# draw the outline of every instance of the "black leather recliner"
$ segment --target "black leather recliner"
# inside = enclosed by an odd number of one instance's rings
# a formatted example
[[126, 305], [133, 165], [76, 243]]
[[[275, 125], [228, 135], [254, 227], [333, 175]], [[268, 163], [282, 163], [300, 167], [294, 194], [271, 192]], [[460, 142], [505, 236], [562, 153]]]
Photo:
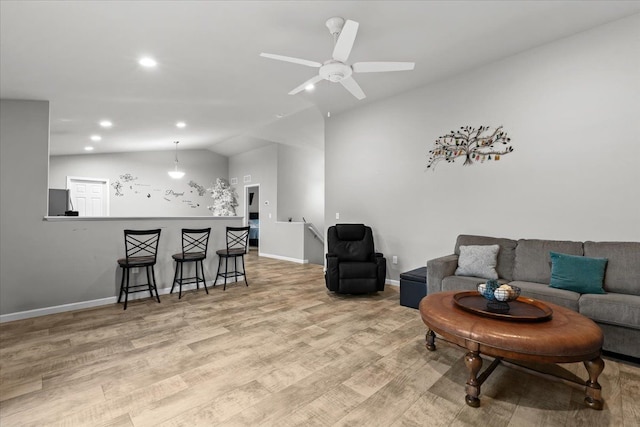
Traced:
[[371, 293], [384, 290], [386, 275], [386, 261], [382, 253], [375, 252], [372, 232], [371, 228], [362, 224], [339, 224], [329, 227], [327, 234], [328, 244], [328, 253], [326, 254], [327, 268], [325, 275], [326, 287], [330, 290], [338, 293], [353, 294]]

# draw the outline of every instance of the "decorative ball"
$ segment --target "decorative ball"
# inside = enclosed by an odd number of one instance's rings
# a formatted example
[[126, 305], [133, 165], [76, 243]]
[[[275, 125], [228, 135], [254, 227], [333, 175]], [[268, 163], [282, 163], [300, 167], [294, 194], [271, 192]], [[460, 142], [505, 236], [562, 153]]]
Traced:
[[497, 286], [497, 284], [492, 284], [488, 282], [486, 283], [480, 283], [477, 288], [479, 293], [484, 297], [489, 300], [494, 300], [494, 292]]
[[486, 284], [484, 283], [479, 283], [477, 289], [480, 294], [484, 294], [486, 290]]
[[487, 287], [493, 288], [495, 290], [499, 285], [497, 280], [488, 280], [486, 283]]
[[498, 288], [494, 293], [495, 299], [499, 301], [508, 301], [510, 298], [510, 291], [506, 289], [502, 288]]

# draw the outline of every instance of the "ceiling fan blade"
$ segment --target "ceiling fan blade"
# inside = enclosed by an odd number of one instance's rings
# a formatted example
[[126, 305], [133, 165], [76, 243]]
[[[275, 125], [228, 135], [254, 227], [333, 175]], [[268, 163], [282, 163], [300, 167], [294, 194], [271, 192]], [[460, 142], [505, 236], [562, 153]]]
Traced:
[[355, 97], [359, 100], [363, 100], [366, 96], [363, 91], [353, 77], [349, 77], [344, 79], [340, 80], [340, 83]]
[[317, 75], [306, 81], [296, 88], [289, 92], [289, 95], [294, 95], [304, 90], [307, 85], [314, 84], [323, 79], [324, 78], [319, 75]]
[[352, 64], [352, 68], [355, 73], [377, 72], [402, 71], [413, 70], [415, 66], [415, 62], [360, 62]]
[[297, 58], [279, 55], [266, 53], [261, 53], [260, 56], [272, 59], [289, 62], [306, 66], [318, 68], [322, 66], [322, 64], [318, 62]]
[[335, 61], [346, 62], [350, 54], [358, 31], [359, 23], [348, 19], [345, 23], [336, 43], [332, 56]]

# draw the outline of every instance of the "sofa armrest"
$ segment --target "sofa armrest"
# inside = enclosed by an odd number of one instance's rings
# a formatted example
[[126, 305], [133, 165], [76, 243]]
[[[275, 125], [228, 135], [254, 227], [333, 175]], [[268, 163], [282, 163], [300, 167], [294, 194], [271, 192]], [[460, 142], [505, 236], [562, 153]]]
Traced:
[[449, 255], [433, 259], [427, 261], [427, 295], [442, 291], [442, 280], [446, 277], [454, 274], [458, 264], [458, 255], [454, 254]]

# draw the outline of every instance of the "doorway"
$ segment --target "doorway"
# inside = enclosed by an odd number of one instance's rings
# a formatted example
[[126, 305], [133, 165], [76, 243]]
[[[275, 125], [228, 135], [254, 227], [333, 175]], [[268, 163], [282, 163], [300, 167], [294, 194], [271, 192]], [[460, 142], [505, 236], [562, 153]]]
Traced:
[[75, 177], [67, 176], [66, 186], [70, 193], [70, 200], [73, 210], [77, 210], [79, 216], [109, 216], [109, 180], [97, 178]]
[[260, 207], [259, 184], [254, 185], [249, 185], [245, 186], [245, 218], [247, 218], [247, 224], [250, 228], [249, 235], [249, 248], [259, 249], [260, 233], [260, 216], [259, 209]]

